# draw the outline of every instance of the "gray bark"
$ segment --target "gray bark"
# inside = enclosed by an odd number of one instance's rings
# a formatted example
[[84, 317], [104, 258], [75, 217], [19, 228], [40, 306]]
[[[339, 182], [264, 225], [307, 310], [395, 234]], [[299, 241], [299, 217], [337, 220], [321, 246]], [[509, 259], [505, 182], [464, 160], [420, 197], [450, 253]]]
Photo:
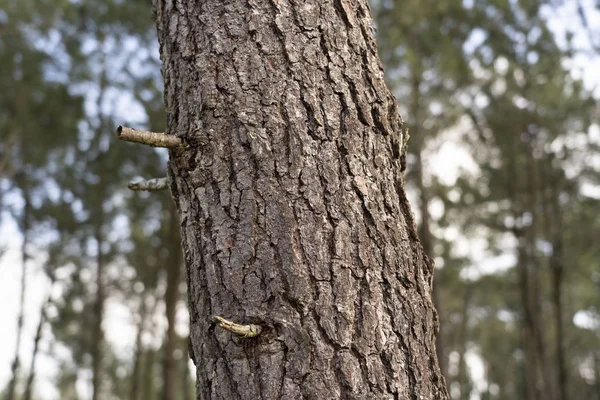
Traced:
[[[167, 133], [181, 137], [185, 148], [170, 150], [171, 189], [180, 217], [187, 275], [191, 330], [191, 355], [197, 367], [197, 399], [390, 399], [444, 399], [448, 397], [438, 366], [435, 349], [436, 318], [431, 296], [432, 264], [424, 254], [405, 194], [400, 162], [402, 122], [394, 98], [384, 84], [367, 3], [363, 0], [324, 1], [250, 0], [187, 2], [154, 0], [165, 84], [165, 99], [168, 118]], [[257, 338], [239, 338], [215, 326], [210, 315], [218, 315], [240, 323], [260, 324], [264, 329]]]

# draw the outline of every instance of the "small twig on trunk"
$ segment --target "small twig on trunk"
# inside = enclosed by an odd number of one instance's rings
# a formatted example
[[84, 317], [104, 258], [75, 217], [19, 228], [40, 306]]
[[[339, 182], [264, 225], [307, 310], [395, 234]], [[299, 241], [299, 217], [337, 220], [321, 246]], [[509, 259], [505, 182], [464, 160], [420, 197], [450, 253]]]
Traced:
[[133, 181], [128, 184], [128, 189], [135, 191], [158, 191], [168, 189], [168, 179], [165, 177], [161, 178], [156, 178], [147, 180]]
[[119, 139], [131, 142], [143, 144], [155, 147], [176, 148], [181, 146], [182, 142], [180, 138], [172, 135], [168, 135], [164, 133], [159, 133], [140, 130], [136, 130], [127, 127], [119, 126], [116, 131], [116, 135]]
[[213, 316], [214, 319], [219, 327], [240, 336], [248, 338], [255, 337], [259, 335], [262, 331], [262, 328], [258, 325], [253, 324], [243, 325], [238, 324], [218, 316]]

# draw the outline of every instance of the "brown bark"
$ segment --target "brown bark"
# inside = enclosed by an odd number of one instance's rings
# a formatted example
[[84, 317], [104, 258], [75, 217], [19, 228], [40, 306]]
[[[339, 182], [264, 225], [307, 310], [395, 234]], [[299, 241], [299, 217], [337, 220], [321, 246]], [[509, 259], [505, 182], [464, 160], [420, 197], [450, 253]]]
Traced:
[[181, 242], [179, 230], [179, 225], [175, 210], [168, 210], [168, 219], [167, 240], [169, 244], [168, 249], [168, 254], [166, 262], [167, 278], [167, 284], [165, 296], [166, 315], [168, 324], [165, 339], [165, 348], [163, 368], [163, 396], [164, 400], [175, 400], [176, 396], [177, 361], [174, 357], [174, 353], [176, 349], [178, 337], [175, 331], [175, 324], [176, 308], [179, 298], [179, 289], [182, 259]]
[[[187, 274], [191, 329], [191, 353], [197, 368], [197, 399], [319, 399], [350, 398], [447, 399], [435, 352], [436, 319], [431, 297], [432, 264], [423, 252], [405, 194], [400, 166], [401, 121], [394, 98], [384, 84], [367, 3], [363, 0], [289, 2], [285, 0], [241, 0], [180, 3], [155, 0], [161, 56], [164, 64], [165, 94], [169, 133], [182, 138], [185, 148], [170, 151], [171, 190], [179, 212]], [[260, 324], [264, 330], [256, 339], [238, 338], [215, 326], [210, 315], [219, 315], [237, 322]]]

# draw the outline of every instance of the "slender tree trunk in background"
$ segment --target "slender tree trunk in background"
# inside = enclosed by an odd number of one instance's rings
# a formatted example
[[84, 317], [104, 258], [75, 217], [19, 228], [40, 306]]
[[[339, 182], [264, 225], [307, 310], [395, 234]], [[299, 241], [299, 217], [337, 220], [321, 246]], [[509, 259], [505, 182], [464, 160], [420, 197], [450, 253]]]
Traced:
[[150, 348], [145, 353], [144, 359], [145, 359], [143, 375], [142, 397], [141, 398], [145, 400], [153, 400], [157, 398], [156, 393], [156, 388], [154, 372], [156, 351]]
[[[311, 0], [296, 4], [285, 0], [243, 0], [178, 3], [154, 0], [164, 71], [168, 132], [182, 137], [186, 147], [170, 152], [171, 190], [180, 215], [188, 282], [192, 357], [197, 367], [197, 399], [268, 399], [401, 398], [446, 399], [447, 394], [435, 352], [436, 317], [431, 297], [432, 265], [424, 254], [405, 195], [400, 164], [401, 123], [395, 100], [385, 85], [372, 31], [373, 25], [366, 0], [336, 2]], [[218, 315], [243, 323], [261, 324], [263, 331], [256, 339], [238, 338], [212, 324], [210, 315]]]
[[34, 345], [28, 377], [22, 400], [30, 400], [33, 392], [33, 383], [35, 378], [36, 364], [37, 358], [39, 351], [39, 345], [42, 335], [43, 328], [47, 319], [46, 312], [52, 301], [51, 293], [55, 282], [55, 277], [53, 272], [50, 277], [50, 290], [40, 310], [40, 317], [34, 340]]
[[[27, 265], [29, 258], [27, 247], [29, 243], [29, 231], [31, 207], [29, 192], [25, 180], [23, 183], [23, 191], [24, 205], [21, 223], [21, 229], [23, 236], [21, 250], [22, 267], [21, 282], [21, 289], [19, 303], [19, 313], [17, 319], [17, 334], [14, 360], [11, 365], [11, 378], [8, 384], [6, 400], [11, 400], [15, 399], [16, 393], [16, 388], [19, 378], [21, 360], [20, 359], [20, 350], [23, 333], [24, 317], [24, 308], [26, 295], [27, 271]], [[27, 176], [22, 179], [26, 180]]]
[[[531, 308], [530, 304], [529, 283], [527, 267], [527, 258], [524, 254], [524, 250], [519, 248], [517, 261], [519, 272], [519, 278], [520, 294], [523, 318], [522, 325], [522, 337], [526, 380], [527, 400], [539, 400], [541, 396], [536, 369], [536, 358], [534, 353], [535, 343], [533, 332], [533, 321]], [[517, 241], [522, 242], [523, 239], [517, 236]], [[518, 247], [522, 247], [521, 242]]]
[[595, 386], [596, 396], [597, 400], [600, 400], [600, 351], [596, 351], [593, 355], [594, 360], [595, 380]]
[[35, 377], [35, 368], [39, 347], [39, 343], [41, 339], [42, 331], [45, 321], [46, 317], [45, 312], [47, 304], [49, 304], [49, 298], [42, 307], [42, 310], [40, 314], [40, 320], [36, 331], [36, 335], [34, 339], [34, 345], [28, 378], [26, 384], [22, 400], [30, 400], [32, 395], [33, 388], [33, 384]]
[[142, 336], [144, 332], [147, 315], [146, 308], [146, 296], [143, 295], [138, 315], [140, 319], [138, 323], [135, 344], [135, 349], [133, 366], [132, 371], [130, 398], [130, 400], [138, 400], [140, 397], [140, 379], [143, 350]]
[[[538, 189], [537, 174], [537, 165], [533, 157], [533, 145], [531, 135], [527, 133], [527, 140], [522, 142], [522, 151], [525, 158], [525, 180], [526, 190], [524, 202], [531, 221], [527, 225], [524, 220], [525, 230], [525, 242], [528, 262], [526, 264], [528, 268], [529, 291], [531, 306], [531, 327], [535, 344], [536, 360], [542, 397], [546, 400], [552, 400], [556, 391], [553, 387], [553, 381], [550, 371], [550, 364], [546, 352], [546, 346], [544, 320], [544, 315], [541, 303], [541, 269], [537, 249], [537, 232], [540, 203], [537, 196]], [[522, 132], [527, 132], [526, 125]]]
[[506, 170], [505, 184], [507, 197], [513, 206], [513, 217], [515, 226], [512, 227], [512, 232], [517, 242], [517, 255], [516, 267], [518, 271], [519, 281], [518, 280], [521, 305], [521, 338], [523, 354], [523, 362], [526, 396], [526, 400], [540, 400], [541, 396], [536, 365], [535, 344], [535, 337], [533, 333], [533, 321], [530, 296], [529, 270], [526, 243], [522, 226], [517, 226], [516, 223], [522, 224], [521, 218], [522, 210], [518, 208], [519, 204], [517, 197], [517, 190], [516, 186], [518, 177], [516, 169], [517, 162], [516, 157], [519, 149], [517, 141], [513, 138], [509, 148], [506, 152], [508, 159]]
[[[428, 189], [425, 185], [423, 176], [424, 166], [422, 155], [422, 150], [419, 146], [416, 153], [417, 159], [416, 171], [417, 175], [417, 184], [419, 192], [421, 218], [422, 218], [421, 224], [419, 228], [419, 235], [425, 254], [433, 260], [434, 259], [433, 248], [433, 240], [430, 228], [429, 200]], [[433, 288], [433, 296], [434, 304], [436, 308], [439, 320], [439, 327], [436, 339], [436, 352], [442, 374], [446, 377], [447, 375], [448, 358], [445, 351], [443, 336], [442, 331], [443, 327], [442, 318], [442, 306], [440, 303], [440, 293], [439, 284], [434, 281]]]
[[567, 377], [566, 361], [564, 345], [563, 310], [562, 294], [563, 268], [561, 259], [562, 257], [562, 239], [557, 237], [553, 243], [553, 253], [551, 257], [552, 270], [551, 268], [553, 294], [554, 312], [556, 335], [556, 350], [558, 377], [558, 385], [557, 400], [568, 400]]
[[554, 307], [554, 321], [556, 333], [556, 365], [558, 374], [558, 381], [557, 400], [568, 400], [568, 385], [567, 364], [564, 345], [565, 341], [564, 336], [564, 314], [562, 296], [563, 292], [562, 288], [564, 273], [563, 242], [563, 217], [559, 201], [560, 194], [558, 189], [556, 179], [552, 173], [552, 160], [550, 157], [540, 168], [542, 175], [542, 182], [549, 187], [549, 191], [548, 196], [545, 196], [544, 203], [549, 205], [545, 211], [546, 219], [547, 223], [546, 232], [551, 235], [552, 251], [549, 261], [552, 285], [552, 299]]
[[[158, 362], [157, 360], [158, 350], [154, 350], [150, 345], [142, 356], [143, 362], [142, 380], [141, 393], [141, 399], [146, 400], [153, 400], [159, 398], [159, 389], [156, 380], [157, 382], [155, 371]], [[149, 317], [148, 322], [149, 323], [148, 330], [149, 332], [153, 332], [157, 331], [157, 325], [154, 317], [158, 308], [159, 302], [159, 297], [155, 295], [153, 304], [147, 315]]]
[[163, 370], [163, 396], [164, 400], [175, 400], [176, 387], [177, 367], [178, 362], [174, 357], [174, 353], [176, 349], [178, 340], [175, 328], [176, 307], [179, 299], [179, 289], [182, 259], [182, 255], [179, 222], [175, 210], [171, 209], [168, 212], [168, 224], [167, 239], [169, 244], [168, 249], [168, 256], [166, 261], [167, 279], [167, 284], [165, 296], [166, 314], [168, 324], [165, 339], [165, 348]]
[[[416, 152], [417, 161], [416, 170], [417, 178], [416, 176], [420, 202], [419, 206], [422, 220], [418, 230], [420, 238], [425, 254], [433, 260], [433, 241], [429, 225], [430, 217], [428, 208], [429, 204], [429, 200], [427, 190], [423, 178], [423, 171], [424, 165], [422, 159], [422, 152], [420, 148]], [[443, 326], [441, 317], [442, 307], [440, 303], [440, 293], [439, 286], [434, 279], [433, 288], [433, 300], [436, 308], [439, 321], [439, 327], [436, 339], [436, 352], [441, 371], [444, 377], [447, 377], [447, 372], [448, 359], [445, 353], [444, 343], [442, 331]]]
[[[97, 266], [96, 277], [96, 295], [93, 306], [92, 340], [91, 344], [92, 372], [92, 400], [104, 400], [103, 388], [104, 340], [104, 334], [102, 326], [106, 296], [104, 270], [106, 262], [102, 247], [104, 240], [103, 229], [106, 218], [103, 208], [106, 195], [107, 174], [106, 169], [106, 158], [102, 156], [101, 146], [98, 142], [96, 148], [98, 156], [92, 164], [97, 170], [99, 181], [95, 187], [96, 193], [96, 202], [92, 211], [95, 224], [94, 236], [97, 244], [96, 262]], [[103, 113], [103, 105], [108, 92], [109, 84], [106, 69], [102, 69], [99, 79], [99, 95], [96, 101], [99, 123], [95, 134], [97, 138], [102, 138], [103, 132], [107, 132], [111, 122]], [[104, 55], [100, 66], [104, 63]]]
[[461, 399], [470, 399], [470, 388], [468, 368], [466, 361], [466, 357], [469, 327], [468, 325], [469, 309], [471, 298], [471, 288], [467, 285], [465, 289], [463, 301], [463, 307], [461, 315], [460, 336], [459, 350], [460, 356], [458, 375], [458, 381], [460, 385], [460, 391]]
[[189, 336], [184, 342], [183, 354], [187, 355], [189, 357], [183, 357], [182, 364], [182, 368], [183, 370], [181, 375], [182, 379], [183, 389], [183, 400], [192, 400], [195, 398], [194, 391], [194, 385], [191, 379], [191, 375], [189, 366], [188, 362], [191, 357], [188, 353], [189, 349]]
[[91, 351], [92, 363], [92, 383], [93, 389], [92, 400], [102, 400], [102, 383], [103, 343], [104, 337], [102, 329], [102, 324], [104, 308], [104, 300], [105, 296], [104, 289], [104, 260], [102, 252], [102, 236], [101, 231], [102, 223], [99, 223], [96, 230], [95, 237], [97, 244], [97, 257], [96, 296], [93, 307], [92, 347]]
[[[414, 64], [411, 69], [413, 76], [411, 88], [411, 95], [410, 110], [412, 117], [416, 121], [413, 127], [411, 128], [412, 138], [410, 145], [412, 150], [416, 155], [416, 173], [415, 182], [419, 192], [419, 209], [421, 217], [421, 223], [418, 228], [419, 237], [423, 246], [424, 253], [433, 261], [434, 260], [433, 247], [433, 240], [430, 228], [429, 199], [428, 189], [425, 184], [424, 177], [423, 146], [425, 138], [420, 126], [421, 102], [420, 88], [422, 80], [423, 67], [419, 60], [415, 60]], [[439, 326], [436, 338], [436, 352], [442, 375], [447, 378], [448, 359], [445, 352], [443, 332], [442, 313], [443, 311], [440, 302], [440, 292], [439, 287], [434, 278], [433, 291], [433, 300], [439, 322]], [[435, 268], [433, 271], [435, 275]]]

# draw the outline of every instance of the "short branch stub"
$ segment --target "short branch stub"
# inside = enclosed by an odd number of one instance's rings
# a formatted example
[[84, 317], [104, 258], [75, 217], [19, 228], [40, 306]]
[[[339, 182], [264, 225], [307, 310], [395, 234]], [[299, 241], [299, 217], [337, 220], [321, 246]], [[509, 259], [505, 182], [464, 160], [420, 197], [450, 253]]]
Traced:
[[132, 129], [127, 127], [119, 126], [116, 131], [117, 138], [127, 141], [137, 143], [148, 145], [153, 147], [174, 148], [180, 147], [183, 143], [179, 137], [162, 133], [152, 132]]
[[249, 338], [258, 336], [262, 331], [261, 326], [253, 324], [244, 325], [238, 324], [226, 319], [219, 316], [213, 316], [216, 323], [219, 327], [235, 334], [242, 337]]

